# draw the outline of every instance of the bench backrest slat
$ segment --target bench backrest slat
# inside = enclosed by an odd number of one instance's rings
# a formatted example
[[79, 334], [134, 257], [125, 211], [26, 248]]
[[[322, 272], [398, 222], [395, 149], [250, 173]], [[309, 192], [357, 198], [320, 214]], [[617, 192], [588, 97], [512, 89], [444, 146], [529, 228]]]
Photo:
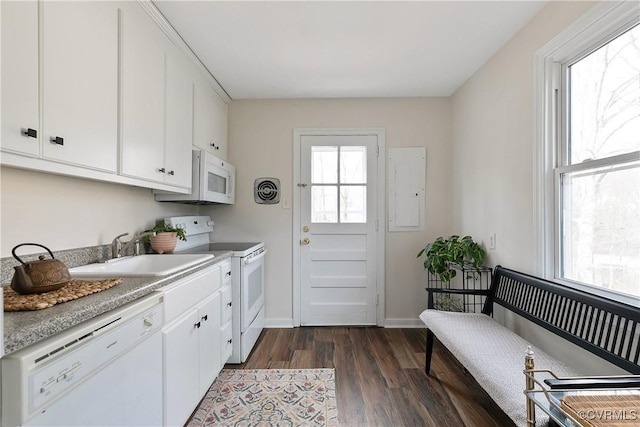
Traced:
[[634, 374], [640, 374], [640, 346], [639, 342], [640, 328], [640, 309], [626, 304], [564, 286], [556, 283], [498, 266], [494, 272], [490, 294], [482, 311], [486, 314], [493, 314], [493, 304], [498, 304], [508, 309], [624, 369]]

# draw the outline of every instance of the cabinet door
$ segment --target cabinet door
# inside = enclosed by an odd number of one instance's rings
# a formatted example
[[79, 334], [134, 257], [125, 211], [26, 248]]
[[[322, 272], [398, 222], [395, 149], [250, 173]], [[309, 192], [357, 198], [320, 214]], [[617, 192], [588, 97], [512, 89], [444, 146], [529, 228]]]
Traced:
[[222, 298], [221, 305], [222, 303], [221, 314], [221, 324], [225, 324], [232, 319], [232, 286], [228, 285], [221, 289], [221, 294]]
[[164, 158], [165, 66], [165, 47], [167, 42], [165, 36], [141, 7], [135, 3], [130, 3], [122, 12], [121, 30], [122, 34], [121, 66], [122, 70], [121, 83], [122, 133], [121, 174], [127, 176], [159, 182], [164, 182], [165, 173]]
[[232, 323], [234, 322], [229, 321], [221, 327], [221, 338], [220, 349], [222, 362], [223, 364], [227, 362], [231, 356], [233, 352], [233, 346], [232, 337], [233, 339], [232, 330]]
[[221, 297], [218, 291], [213, 296], [204, 301], [199, 307], [200, 323], [199, 334], [200, 358], [199, 363], [200, 371], [199, 396], [202, 397], [206, 392], [222, 368], [220, 349], [220, 305]]
[[28, 129], [36, 131], [39, 137], [38, 96], [38, 3], [34, 1], [1, 1], [0, 5], [1, 23], [1, 70], [2, 116], [1, 147], [3, 151], [10, 151], [33, 156], [39, 156], [39, 138], [26, 136], [22, 133]]
[[[43, 15], [42, 20], [43, 42], [42, 51], [43, 65], [43, 127], [42, 140], [43, 157], [72, 164], [113, 172], [117, 170], [117, 124], [118, 40], [118, 2], [55, 2], [43, 1], [42, 6]], [[51, 142], [52, 138], [60, 138], [57, 143]]]
[[226, 261], [220, 264], [221, 279], [222, 283], [221, 287], [222, 286], [223, 287], [231, 284], [231, 263], [230, 261]]
[[209, 151], [218, 157], [227, 160], [227, 105], [217, 94], [212, 87], [203, 80], [197, 80], [194, 85], [194, 129], [193, 144], [198, 147]]
[[166, 176], [165, 183], [190, 189], [192, 178], [191, 172], [192, 164], [191, 152], [193, 127], [193, 92], [192, 87], [193, 83], [187, 67], [187, 59], [173, 47], [168, 51], [167, 62], [166, 123], [166, 131], [165, 158]]
[[184, 424], [202, 395], [199, 391], [199, 353], [198, 348], [199, 330], [196, 325], [199, 321], [199, 315], [197, 309], [191, 309], [186, 314], [163, 329], [164, 345], [164, 369], [165, 419], [164, 425], [175, 426]]

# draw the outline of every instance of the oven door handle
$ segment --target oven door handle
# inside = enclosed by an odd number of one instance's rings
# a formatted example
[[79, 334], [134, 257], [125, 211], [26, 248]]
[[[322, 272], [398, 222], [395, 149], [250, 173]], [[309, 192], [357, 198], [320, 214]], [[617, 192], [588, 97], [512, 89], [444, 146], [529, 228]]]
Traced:
[[245, 266], [257, 261], [261, 259], [266, 255], [267, 251], [267, 249], [263, 249], [265, 250], [258, 255], [250, 258], [246, 258], [242, 261]]

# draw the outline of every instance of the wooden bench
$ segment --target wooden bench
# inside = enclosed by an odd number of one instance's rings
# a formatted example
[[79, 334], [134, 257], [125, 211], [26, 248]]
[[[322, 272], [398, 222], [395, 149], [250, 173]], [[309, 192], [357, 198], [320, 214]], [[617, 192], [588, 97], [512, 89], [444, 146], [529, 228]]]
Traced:
[[[497, 266], [489, 290], [428, 289], [428, 308], [419, 316], [427, 327], [426, 348], [426, 371], [429, 375], [434, 335], [446, 347], [517, 425], [526, 425], [526, 399], [522, 396], [525, 385], [523, 377], [523, 358], [529, 343], [493, 319], [492, 315], [496, 304], [534, 323], [633, 374], [640, 374], [640, 345], [638, 337], [640, 333], [640, 309], [596, 295], [587, 293], [539, 278]], [[481, 313], [446, 312], [434, 309], [434, 297], [435, 293], [478, 295], [487, 297]], [[583, 374], [533, 346], [537, 366], [551, 371], [562, 377], [579, 376]], [[545, 423], [547, 418], [539, 410], [537, 418], [538, 423]]]

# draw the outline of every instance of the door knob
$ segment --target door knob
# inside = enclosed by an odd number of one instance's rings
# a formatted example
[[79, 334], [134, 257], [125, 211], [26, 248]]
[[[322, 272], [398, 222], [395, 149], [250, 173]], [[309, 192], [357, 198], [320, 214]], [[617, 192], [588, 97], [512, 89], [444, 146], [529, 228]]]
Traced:
[[309, 238], [305, 238], [301, 240], [301, 243], [304, 245], [308, 245], [310, 244], [310, 240]]

